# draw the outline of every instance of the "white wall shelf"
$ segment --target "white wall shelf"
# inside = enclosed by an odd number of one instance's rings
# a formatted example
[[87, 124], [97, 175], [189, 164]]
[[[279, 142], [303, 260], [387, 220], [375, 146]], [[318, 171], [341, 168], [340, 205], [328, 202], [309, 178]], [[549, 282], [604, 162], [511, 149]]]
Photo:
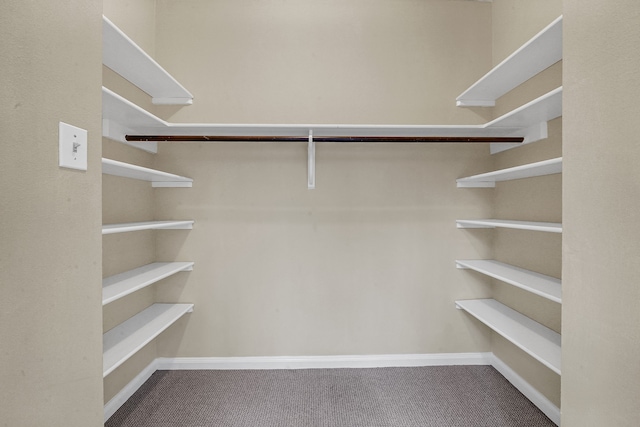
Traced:
[[552, 330], [493, 299], [479, 299], [477, 300], [464, 300], [456, 301], [456, 307], [466, 311], [503, 337], [558, 374], [561, 374], [561, 335]]
[[456, 267], [463, 269], [471, 269], [480, 273], [517, 287], [555, 302], [561, 303], [561, 280], [556, 278], [493, 260], [456, 260]]
[[[547, 122], [554, 119], [562, 116], [562, 87], [559, 87], [500, 117], [486, 124], [487, 128], [501, 127], [516, 128], [520, 129], [518, 135], [524, 137], [523, 143], [519, 144], [499, 144], [491, 143], [490, 148], [491, 154], [493, 154], [513, 148], [519, 147], [525, 144], [548, 138], [548, 127]], [[514, 136], [510, 134], [507, 136]]]
[[194, 96], [122, 31], [107, 18], [103, 16], [103, 64], [108, 67], [151, 96], [153, 104], [164, 104], [187, 105], [192, 104]]
[[194, 304], [154, 304], [121, 324], [110, 330], [103, 335], [103, 377], [109, 374], [175, 322], [186, 313], [193, 311]]
[[[122, 142], [126, 142], [125, 135], [160, 135], [164, 136], [179, 135], [262, 136], [289, 136], [308, 137], [310, 130], [315, 137], [330, 136], [428, 136], [490, 137], [521, 136], [531, 139], [531, 128], [561, 115], [562, 88], [557, 89], [495, 120], [484, 125], [363, 125], [343, 124], [339, 125], [323, 124], [242, 124], [186, 123], [172, 123], [164, 121], [103, 86], [103, 136]], [[129, 144], [154, 152], [155, 142], [133, 143]], [[509, 146], [514, 144], [494, 144]]]
[[480, 219], [478, 220], [457, 220], [456, 223], [458, 228], [505, 228], [526, 230], [546, 232], [559, 233], [563, 232], [561, 223], [543, 222], [521, 221], [490, 219]]
[[488, 107], [494, 106], [497, 99], [534, 76], [562, 59], [562, 15], [518, 49], [460, 95], [456, 99], [456, 105], [462, 107], [469, 107], [473, 106]]
[[103, 306], [172, 275], [182, 271], [192, 271], [194, 262], [156, 262], [128, 271], [105, 278], [102, 281], [103, 290], [102, 304]]
[[495, 187], [496, 182], [520, 179], [554, 174], [558, 174], [562, 172], [562, 157], [505, 169], [471, 176], [457, 179], [457, 187], [462, 188], [487, 187]]
[[[537, 98], [522, 106], [517, 108], [490, 122], [485, 125], [488, 129], [499, 128], [514, 128], [519, 129], [518, 136], [523, 136], [525, 141], [521, 144], [498, 144], [492, 143], [490, 147], [493, 154], [513, 148], [519, 147], [525, 144], [548, 138], [548, 127], [547, 122], [554, 119], [562, 116], [562, 87], [559, 87]], [[514, 136], [514, 134], [508, 134], [508, 136]]]
[[562, 87], [559, 87], [493, 120], [485, 125], [488, 128], [498, 128], [502, 127], [524, 129], [541, 123], [545, 123], [562, 115]]
[[146, 230], [169, 229], [193, 229], [194, 220], [183, 220], [181, 221], [152, 221], [128, 223], [112, 224], [107, 224], [102, 226], [102, 235]]
[[139, 166], [113, 160], [102, 158], [102, 173], [112, 175], [151, 182], [153, 187], [192, 187], [193, 179]]
[[102, 87], [102, 136], [152, 153], [157, 153], [157, 143], [144, 143], [130, 142], [126, 141], [125, 135], [137, 133], [136, 129], [161, 129], [165, 122], [145, 110], [122, 97], [109, 89]]

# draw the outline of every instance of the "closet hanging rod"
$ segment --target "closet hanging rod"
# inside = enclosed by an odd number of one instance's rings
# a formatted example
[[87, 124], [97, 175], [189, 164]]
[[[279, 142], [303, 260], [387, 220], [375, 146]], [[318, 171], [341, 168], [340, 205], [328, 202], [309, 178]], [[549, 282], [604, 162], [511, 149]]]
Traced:
[[[373, 143], [522, 143], [525, 137], [466, 137], [444, 136], [327, 136], [314, 136], [312, 141], [317, 142], [356, 143], [366, 142]], [[308, 142], [309, 136], [235, 136], [205, 135], [125, 135], [126, 140], [130, 142], [304, 142]]]

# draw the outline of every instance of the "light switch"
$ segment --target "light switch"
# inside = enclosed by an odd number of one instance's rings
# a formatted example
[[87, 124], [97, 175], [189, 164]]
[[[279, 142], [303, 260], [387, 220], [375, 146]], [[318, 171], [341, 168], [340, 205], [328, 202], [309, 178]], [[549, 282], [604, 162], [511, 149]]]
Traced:
[[59, 166], [62, 167], [81, 170], [87, 170], [87, 131], [83, 129], [61, 122], [59, 124]]

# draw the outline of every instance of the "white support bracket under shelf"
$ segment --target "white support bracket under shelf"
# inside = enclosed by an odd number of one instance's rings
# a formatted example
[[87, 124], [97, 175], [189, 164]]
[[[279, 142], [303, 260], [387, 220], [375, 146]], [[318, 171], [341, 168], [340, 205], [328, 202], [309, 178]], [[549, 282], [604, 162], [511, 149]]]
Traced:
[[[562, 87], [559, 87], [521, 106], [486, 124], [485, 127], [489, 128], [514, 127], [519, 129], [516, 135], [524, 137], [524, 141], [520, 144], [504, 144], [490, 143], [490, 152], [493, 154], [530, 143], [548, 138], [548, 121], [562, 116]], [[514, 136], [515, 134], [508, 133], [508, 136]]]
[[158, 153], [158, 142], [143, 142], [127, 141], [125, 136], [135, 132], [130, 129], [125, 127], [109, 119], [102, 119], [102, 136], [105, 138], [120, 142], [126, 145], [140, 149], [149, 153], [156, 154]]
[[494, 154], [514, 148], [516, 148], [526, 144], [539, 141], [548, 138], [548, 122], [544, 121], [523, 130], [522, 135], [523, 133], [524, 141], [519, 144], [506, 144], [490, 143], [490, 154]]
[[105, 138], [120, 142], [127, 145], [155, 154], [158, 152], [158, 142], [130, 142], [126, 140], [125, 135], [135, 133], [134, 131], [108, 119], [102, 119], [102, 136]]
[[315, 170], [315, 155], [316, 151], [315, 142], [313, 139], [313, 130], [309, 130], [308, 145], [308, 189], [315, 189], [315, 177], [316, 179]]

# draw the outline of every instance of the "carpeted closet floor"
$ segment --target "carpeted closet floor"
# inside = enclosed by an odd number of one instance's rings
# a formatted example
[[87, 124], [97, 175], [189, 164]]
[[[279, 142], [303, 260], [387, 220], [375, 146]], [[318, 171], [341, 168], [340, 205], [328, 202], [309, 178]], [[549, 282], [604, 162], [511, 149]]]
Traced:
[[307, 427], [415, 427], [448, 426], [489, 427], [516, 426], [529, 427], [556, 426], [493, 368], [488, 366], [444, 366], [440, 367], [353, 369], [194, 371], [158, 371], [106, 422], [105, 427]]

